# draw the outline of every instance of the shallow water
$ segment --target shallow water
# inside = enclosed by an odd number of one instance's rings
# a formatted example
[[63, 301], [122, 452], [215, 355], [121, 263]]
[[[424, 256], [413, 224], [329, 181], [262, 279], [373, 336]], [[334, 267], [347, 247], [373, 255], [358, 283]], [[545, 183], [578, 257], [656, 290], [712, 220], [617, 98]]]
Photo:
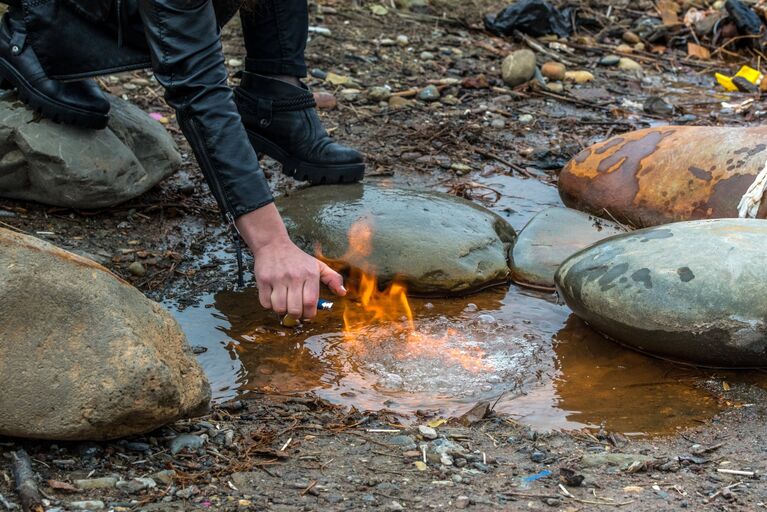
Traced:
[[[541, 430], [605, 426], [609, 430], [628, 433], [661, 434], [708, 419], [720, 410], [720, 404], [699, 385], [713, 373], [662, 361], [628, 350], [601, 337], [555, 301], [555, 296], [513, 286], [495, 288], [470, 297], [455, 299], [412, 299], [416, 335], [407, 335], [388, 326], [372, 326], [350, 337], [342, 333], [344, 306], [359, 307], [342, 299], [331, 312], [322, 312], [315, 322], [295, 330], [280, 327], [276, 315], [261, 310], [255, 288], [205, 295], [199, 305], [181, 310], [168, 303], [193, 345], [208, 348], [199, 358], [212, 383], [215, 399], [222, 400], [258, 393], [289, 394], [311, 391], [330, 401], [369, 410], [387, 409], [408, 415], [420, 409], [444, 417], [462, 415], [481, 399], [499, 400], [495, 408]], [[538, 181], [505, 176], [476, 179], [503, 194], [499, 201], [487, 206], [506, 218], [519, 231], [538, 210], [560, 204], [556, 188]], [[749, 374], [728, 375], [730, 383]]]
[[175, 312], [192, 345], [202, 345], [209, 349], [199, 359], [210, 377], [217, 400], [246, 395], [251, 391], [279, 394], [313, 391], [329, 401], [371, 410], [388, 409], [408, 415], [419, 409], [433, 411], [440, 416], [459, 416], [480, 400], [501, 397], [496, 408], [540, 429], [573, 428], [603, 425], [612, 431], [662, 433], [711, 417], [720, 409], [715, 399], [697, 386], [709, 373], [650, 358], [621, 347], [596, 334], [552, 299], [514, 287], [490, 290], [469, 298], [444, 300], [412, 300], [419, 339], [393, 334], [390, 329], [372, 327], [349, 339], [342, 334], [342, 302], [331, 312], [322, 313], [316, 322], [296, 330], [281, 328], [275, 316], [261, 311], [255, 289], [208, 295], [201, 305]]

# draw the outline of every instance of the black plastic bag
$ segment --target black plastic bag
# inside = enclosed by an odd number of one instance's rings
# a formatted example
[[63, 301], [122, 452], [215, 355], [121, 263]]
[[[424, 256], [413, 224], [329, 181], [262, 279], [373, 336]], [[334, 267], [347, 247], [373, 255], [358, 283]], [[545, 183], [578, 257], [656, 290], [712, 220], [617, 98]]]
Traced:
[[757, 14], [749, 7], [744, 4], [739, 0], [726, 0], [725, 7], [730, 17], [733, 19], [740, 34], [745, 35], [758, 35], [762, 33], [763, 25], [761, 20]]
[[555, 34], [561, 37], [568, 37], [571, 33], [571, 26], [567, 13], [561, 12], [546, 0], [521, 0], [501, 10], [497, 16], [487, 15], [484, 19], [485, 28], [496, 35], [503, 36], [512, 35], [515, 29], [534, 37]]

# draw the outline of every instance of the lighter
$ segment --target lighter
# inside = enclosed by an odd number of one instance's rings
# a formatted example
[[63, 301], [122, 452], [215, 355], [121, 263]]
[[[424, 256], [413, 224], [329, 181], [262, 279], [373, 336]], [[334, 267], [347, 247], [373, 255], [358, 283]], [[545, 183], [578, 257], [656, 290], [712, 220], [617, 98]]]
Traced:
[[[283, 317], [281, 321], [281, 325], [292, 328], [297, 326], [300, 322], [300, 319], [297, 318], [289, 313]], [[317, 305], [318, 311], [328, 311], [333, 309], [334, 303], [323, 299], [319, 299]]]

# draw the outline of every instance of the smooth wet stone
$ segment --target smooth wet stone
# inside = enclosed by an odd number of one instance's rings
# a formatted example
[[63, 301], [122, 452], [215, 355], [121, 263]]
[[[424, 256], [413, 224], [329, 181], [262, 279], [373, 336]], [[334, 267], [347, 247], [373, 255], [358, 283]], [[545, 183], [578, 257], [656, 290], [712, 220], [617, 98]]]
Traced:
[[173, 139], [163, 126], [133, 104], [118, 98], [110, 97], [111, 107], [109, 125], [105, 130], [92, 130], [77, 128], [42, 119], [12, 96], [5, 96], [0, 102], [0, 197], [34, 201], [51, 205], [86, 209], [112, 206], [139, 196], [176, 171], [183, 162]]
[[148, 432], [175, 420], [204, 413], [208, 408], [211, 392], [208, 381], [192, 353], [176, 320], [160, 305], [146, 298], [142, 293], [95, 262], [65, 251], [36, 238], [0, 228], [0, 398], [0, 436], [61, 440], [103, 440]]
[[767, 367], [767, 266], [764, 262], [767, 251], [767, 220], [718, 219], [670, 224], [633, 232], [611, 238], [575, 255], [563, 263], [556, 277], [557, 287], [571, 309], [596, 330], [625, 345], [660, 357], [714, 367]]
[[511, 254], [511, 263], [512, 279], [517, 283], [543, 287], [554, 287], [554, 276], [561, 263], [577, 252], [603, 239], [625, 232], [622, 227], [614, 223], [572, 209], [553, 207], [545, 210], [536, 215], [519, 234]]
[[[307, 252], [314, 253], [317, 243], [326, 257], [340, 260], [352, 266], [364, 268], [371, 264], [382, 282], [389, 282], [396, 276], [405, 282], [409, 291], [416, 294], [437, 296], [465, 294], [490, 285], [507, 282], [509, 274], [507, 255], [516, 235], [509, 224], [499, 216], [469, 201], [442, 193], [358, 184], [307, 188], [277, 201], [292, 239]], [[358, 220], [372, 227], [372, 251], [349, 250], [348, 231]], [[357, 244], [364, 233], [364, 228], [359, 234]]]

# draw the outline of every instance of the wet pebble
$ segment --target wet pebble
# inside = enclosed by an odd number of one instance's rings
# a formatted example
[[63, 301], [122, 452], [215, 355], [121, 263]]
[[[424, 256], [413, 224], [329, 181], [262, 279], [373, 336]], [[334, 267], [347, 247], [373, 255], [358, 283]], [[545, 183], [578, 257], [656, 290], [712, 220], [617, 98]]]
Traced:
[[619, 56], [615, 55], [606, 55], [599, 60], [599, 65], [606, 66], [614, 66], [618, 65], [621, 59]]
[[582, 84], [590, 82], [594, 80], [594, 75], [588, 71], [581, 70], [579, 71], [570, 71], [566, 72], [565, 79], [569, 81], [575, 82], [577, 84]]
[[318, 108], [322, 110], [330, 110], [335, 109], [338, 103], [336, 97], [332, 94], [328, 92], [314, 92], [313, 95]]
[[171, 483], [176, 475], [176, 470], [163, 470], [150, 475], [152, 479], [166, 485]]
[[198, 450], [204, 445], [205, 439], [200, 436], [188, 434], [182, 434], [173, 439], [170, 443], [169, 447], [172, 454], [174, 455], [185, 449], [192, 451]]
[[623, 33], [622, 38], [625, 43], [633, 45], [637, 44], [641, 42], [641, 38], [635, 33], [631, 31], [627, 31]]
[[323, 80], [327, 78], [328, 74], [328, 73], [320, 69], [316, 68], [315, 68], [310, 71], [312, 77]]
[[483, 463], [479, 462], [475, 462], [474, 464], [473, 462], [473, 467], [479, 471], [486, 473], [490, 471], [490, 470], [489, 466]]
[[435, 440], [438, 436], [437, 431], [433, 428], [426, 425], [420, 425], [418, 428], [420, 435], [425, 439], [430, 440]]
[[495, 118], [497, 119], [493, 119], [490, 123], [490, 126], [495, 129], [501, 129], [505, 128], [506, 124], [504, 119], [499, 118]]
[[176, 491], [175, 496], [183, 499], [188, 499], [197, 494], [199, 494], [200, 491], [198, 487], [193, 485], [194, 486], [187, 487]]
[[654, 96], [647, 99], [643, 105], [643, 109], [646, 113], [663, 116], [668, 116], [673, 115], [675, 109], [673, 105], [667, 102], [662, 97]]
[[367, 92], [368, 99], [375, 102], [388, 100], [391, 96], [391, 90], [387, 87], [383, 86], [371, 87]]
[[532, 124], [534, 120], [533, 116], [529, 114], [523, 114], [519, 116], [518, 120], [521, 124], [526, 125]]
[[543, 451], [536, 450], [531, 453], [530, 457], [531, 461], [535, 462], [536, 463], [541, 463], [546, 459], [546, 455]]
[[628, 71], [640, 71], [644, 68], [637, 62], [629, 58], [624, 57], [619, 60], [618, 67], [621, 69]]
[[557, 62], [546, 62], [541, 68], [542, 75], [550, 80], [556, 81], [560, 81], [564, 80], [566, 71], [566, 67], [562, 64]]
[[421, 90], [418, 94], [418, 98], [423, 101], [429, 102], [433, 102], [438, 100], [441, 96], [438, 88], [434, 85], [429, 85]]
[[128, 266], [128, 271], [135, 276], [139, 277], [143, 277], [146, 273], [146, 269], [141, 262], [135, 261]]
[[513, 52], [504, 59], [502, 65], [502, 77], [504, 82], [509, 86], [514, 87], [522, 84], [533, 78], [536, 70], [536, 60], [535, 53], [528, 49], [522, 49]]

